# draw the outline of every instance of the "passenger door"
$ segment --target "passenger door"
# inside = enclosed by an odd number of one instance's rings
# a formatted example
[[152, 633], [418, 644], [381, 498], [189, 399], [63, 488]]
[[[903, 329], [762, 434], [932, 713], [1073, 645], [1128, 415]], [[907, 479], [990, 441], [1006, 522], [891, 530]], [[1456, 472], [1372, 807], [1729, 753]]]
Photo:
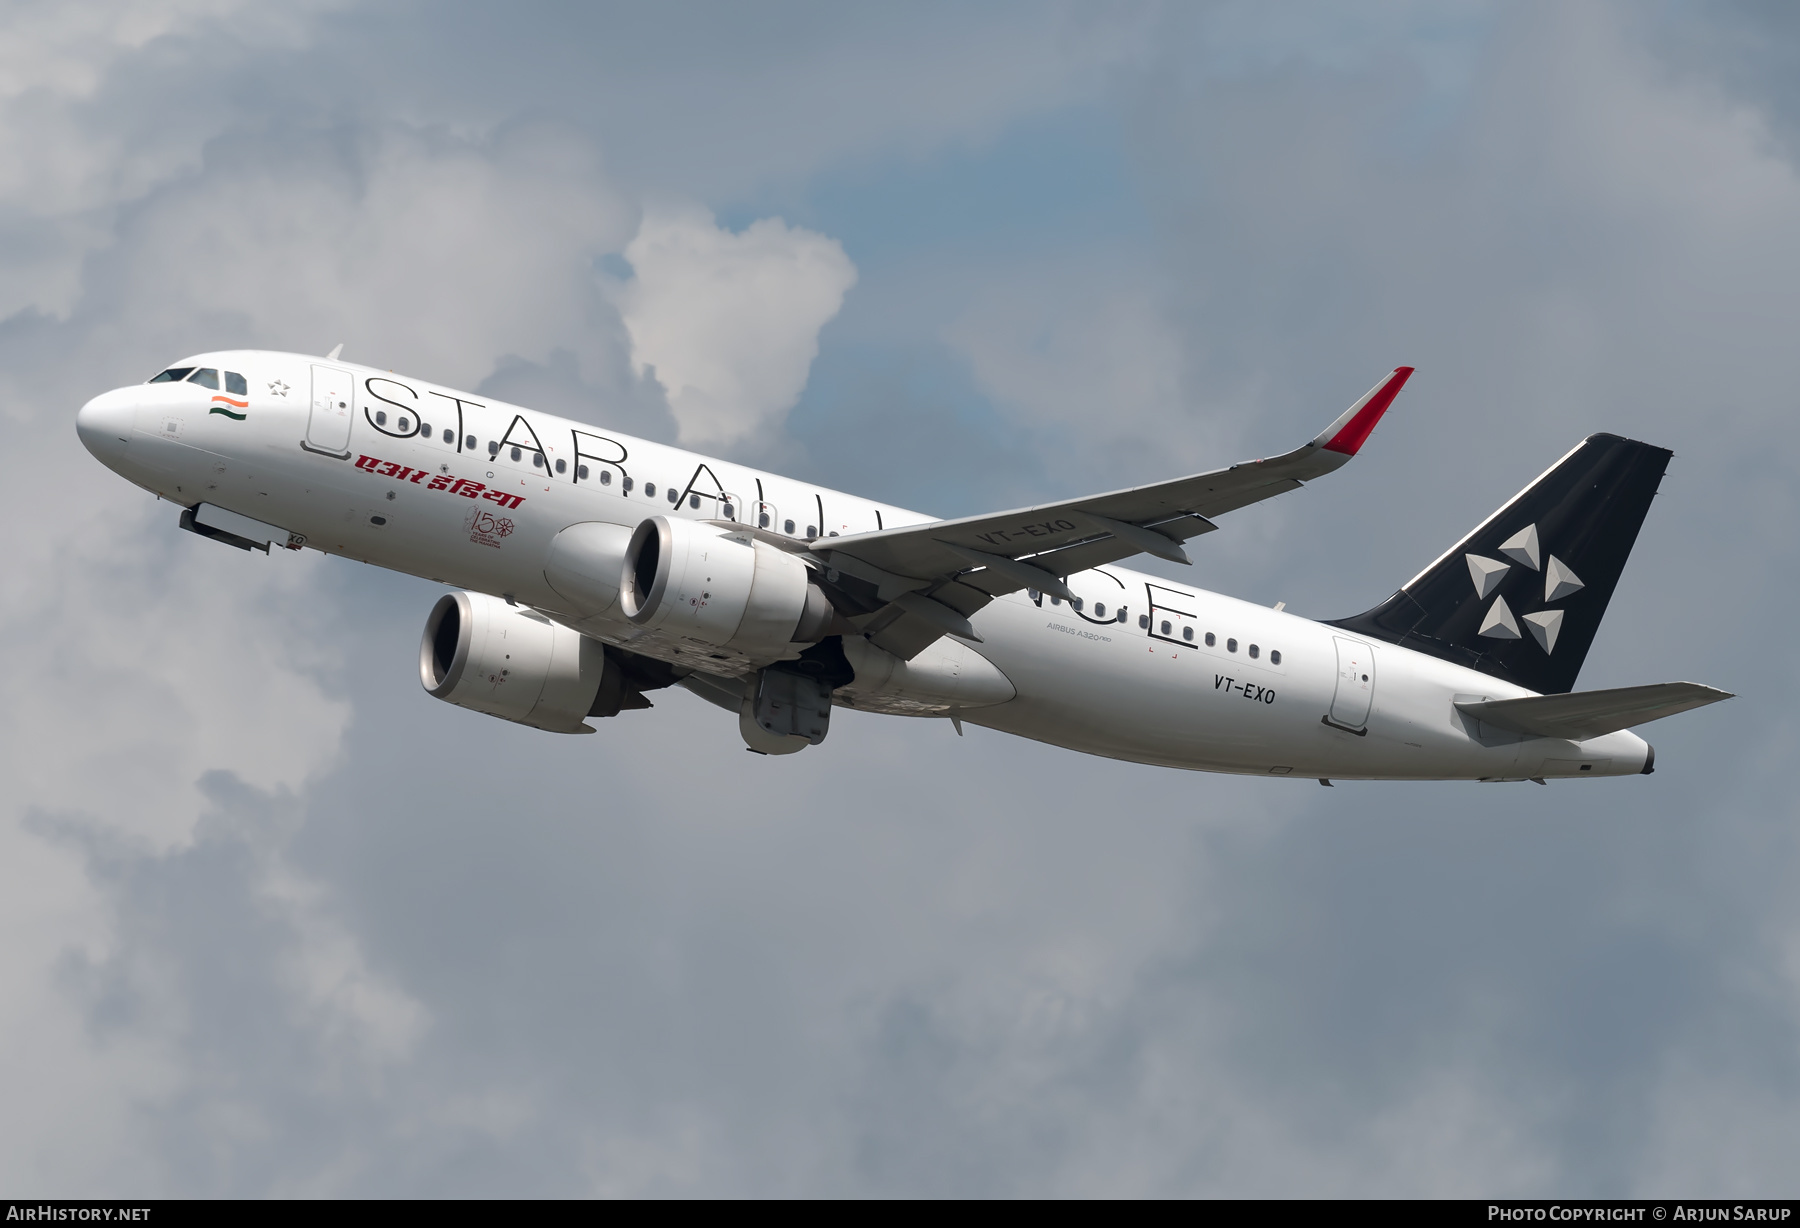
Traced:
[[342, 369], [313, 365], [312, 370], [312, 401], [305, 443], [310, 450], [342, 458], [349, 457], [349, 439], [351, 426], [352, 380], [351, 373]]
[[1334, 636], [1338, 669], [1336, 686], [1328, 720], [1332, 724], [1358, 734], [1366, 733], [1367, 719], [1371, 708], [1375, 676], [1373, 652], [1368, 643]]

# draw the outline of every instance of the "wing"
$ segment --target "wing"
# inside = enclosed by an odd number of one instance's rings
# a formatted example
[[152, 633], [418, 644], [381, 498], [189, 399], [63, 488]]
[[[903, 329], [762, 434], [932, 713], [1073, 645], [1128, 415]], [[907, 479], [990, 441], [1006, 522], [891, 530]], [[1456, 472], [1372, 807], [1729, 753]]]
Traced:
[[1360, 448], [1414, 370], [1400, 366], [1304, 446], [1282, 455], [1176, 480], [1011, 511], [816, 541], [809, 547], [827, 563], [829, 581], [840, 608], [875, 644], [908, 660], [945, 632], [980, 642], [967, 619], [999, 594], [1030, 588], [1070, 597], [1062, 577], [1145, 552], [1187, 564], [1181, 542], [1217, 528], [1211, 518], [1288, 491], [1343, 466]]

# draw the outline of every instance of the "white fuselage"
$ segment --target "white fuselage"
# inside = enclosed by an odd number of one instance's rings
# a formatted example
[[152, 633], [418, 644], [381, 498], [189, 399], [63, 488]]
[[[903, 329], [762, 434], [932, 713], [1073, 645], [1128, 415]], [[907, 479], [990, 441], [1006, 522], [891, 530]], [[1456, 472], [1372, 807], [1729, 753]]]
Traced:
[[[736, 521], [796, 538], [856, 534], [930, 521], [918, 513], [372, 368], [284, 353], [238, 350], [195, 356], [182, 364], [242, 372], [249, 394], [227, 398], [187, 382], [137, 385], [102, 395], [82, 411], [83, 438], [109, 468], [184, 507], [204, 502], [289, 530], [298, 544], [461, 588], [503, 596], [567, 620], [566, 605], [543, 575], [548, 544], [567, 525], [597, 521], [633, 527], [650, 515]], [[959, 711], [962, 720], [1079, 751], [1132, 761], [1201, 770], [1317, 778], [1510, 779], [1634, 774], [1645, 768], [1650, 748], [1630, 731], [1578, 742], [1520, 736], [1482, 727], [1453, 707], [1457, 700], [1513, 698], [1531, 693], [1483, 674], [1389, 644], [1363, 640], [1324, 624], [1110, 565], [1068, 578], [1081, 606], [1020, 591], [997, 599], [970, 619], [983, 641], [971, 647], [1006, 676], [1017, 694], [1006, 702]], [[635, 627], [589, 619], [579, 630], [629, 649]]]

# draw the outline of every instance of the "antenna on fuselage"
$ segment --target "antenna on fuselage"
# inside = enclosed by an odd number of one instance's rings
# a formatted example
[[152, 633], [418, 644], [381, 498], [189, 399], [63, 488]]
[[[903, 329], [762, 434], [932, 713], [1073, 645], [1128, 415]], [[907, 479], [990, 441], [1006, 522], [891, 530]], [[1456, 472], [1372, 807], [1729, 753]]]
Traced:
[[325, 356], [327, 361], [337, 361], [345, 344], [340, 342]]

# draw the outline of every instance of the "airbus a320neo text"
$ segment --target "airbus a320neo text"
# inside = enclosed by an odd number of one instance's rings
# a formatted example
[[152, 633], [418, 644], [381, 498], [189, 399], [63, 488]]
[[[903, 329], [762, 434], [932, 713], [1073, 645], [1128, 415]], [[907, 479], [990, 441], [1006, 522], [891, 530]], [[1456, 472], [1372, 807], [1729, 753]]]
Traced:
[[180, 527], [239, 550], [313, 548], [448, 585], [426, 617], [418, 668], [428, 694], [479, 713], [559, 733], [593, 733], [589, 721], [651, 707], [650, 692], [678, 685], [732, 713], [749, 750], [779, 756], [824, 742], [835, 707], [970, 723], [1091, 754], [1178, 768], [1297, 778], [1541, 780], [1650, 773], [1655, 753], [1631, 728], [1728, 696], [1685, 681], [1582, 692], [1572, 688], [1672, 453], [1612, 434], [1593, 434], [1380, 604], [1356, 616], [1319, 622], [1120, 567], [1139, 553], [1177, 561], [1226, 514], [1334, 472], [1357, 454], [1412, 372], [1398, 367], [1302, 447], [1207, 473], [1051, 504], [947, 521], [338, 358], [235, 350], [187, 357], [146, 382], [98, 395], [76, 417], [83, 444], [111, 470], [180, 507]]

